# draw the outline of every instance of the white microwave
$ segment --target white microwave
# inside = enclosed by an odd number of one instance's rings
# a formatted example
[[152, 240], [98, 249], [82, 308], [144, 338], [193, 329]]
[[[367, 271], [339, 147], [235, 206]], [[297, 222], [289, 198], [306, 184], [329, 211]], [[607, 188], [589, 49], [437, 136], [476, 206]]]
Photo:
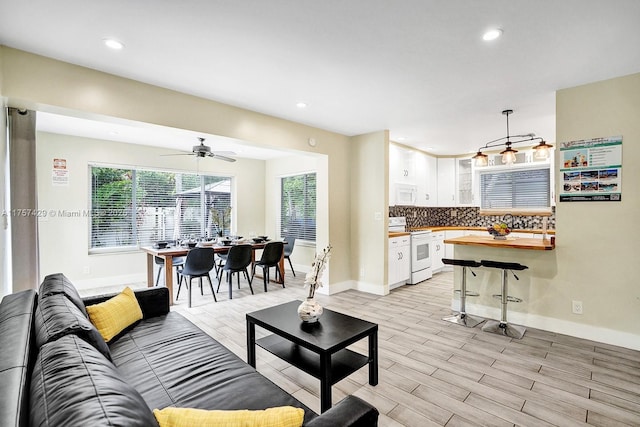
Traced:
[[417, 185], [398, 183], [396, 185], [396, 205], [415, 205], [417, 198]]

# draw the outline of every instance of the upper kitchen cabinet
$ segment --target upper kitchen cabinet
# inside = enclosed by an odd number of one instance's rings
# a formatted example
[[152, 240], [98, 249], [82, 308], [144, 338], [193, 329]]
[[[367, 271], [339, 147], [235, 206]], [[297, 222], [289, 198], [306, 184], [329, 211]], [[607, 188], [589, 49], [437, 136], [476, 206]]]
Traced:
[[435, 158], [423, 152], [402, 147], [394, 144], [389, 144], [389, 205], [437, 206], [437, 164]]
[[452, 207], [456, 205], [456, 199], [455, 195], [456, 191], [456, 171], [455, 158], [441, 157], [443, 158], [437, 158], [437, 194], [438, 206], [443, 207]]
[[438, 158], [437, 161], [438, 170], [437, 174], [438, 192], [438, 206], [442, 207], [465, 206], [474, 206], [474, 194], [472, 161], [471, 158]]
[[474, 206], [473, 179], [472, 158], [455, 158], [456, 176], [456, 206]]
[[394, 144], [389, 144], [389, 161], [390, 183], [406, 183], [415, 184], [416, 171], [415, 158], [415, 151], [398, 146]]
[[416, 206], [433, 207], [437, 206], [438, 201], [437, 196], [438, 192], [437, 175], [437, 159], [434, 157], [422, 152], [415, 152], [416, 179], [417, 191]]

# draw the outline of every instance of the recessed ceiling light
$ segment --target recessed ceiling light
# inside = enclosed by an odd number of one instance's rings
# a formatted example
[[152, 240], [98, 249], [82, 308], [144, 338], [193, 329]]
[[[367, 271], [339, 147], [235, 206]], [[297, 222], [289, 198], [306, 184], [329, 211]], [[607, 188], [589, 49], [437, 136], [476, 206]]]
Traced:
[[404, 137], [399, 137], [398, 136], [397, 141], [404, 141], [407, 139]]
[[483, 40], [487, 41], [491, 41], [496, 39], [500, 37], [502, 35], [503, 31], [500, 29], [492, 29], [490, 30], [489, 30], [483, 34]]
[[303, 102], [298, 102], [296, 105], [298, 108], [303, 109], [307, 107], [307, 103]]
[[115, 39], [111, 38], [106, 38], [104, 39], [103, 40], [104, 44], [108, 47], [115, 50], [119, 50], [123, 49], [124, 45], [123, 43]]

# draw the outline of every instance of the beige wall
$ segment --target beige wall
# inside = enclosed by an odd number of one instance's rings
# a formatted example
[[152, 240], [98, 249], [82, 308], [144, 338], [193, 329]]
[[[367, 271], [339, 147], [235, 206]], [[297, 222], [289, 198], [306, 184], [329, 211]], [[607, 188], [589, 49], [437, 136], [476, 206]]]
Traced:
[[[0, 108], [2, 112], [0, 115], [0, 197], [0, 208], [2, 215], [7, 211], [6, 206], [5, 198], [9, 196], [5, 193], [6, 181], [7, 161], [6, 152], [7, 148], [6, 127], [5, 101], [0, 90]], [[10, 270], [8, 265], [9, 259], [5, 256], [7, 249], [9, 234], [6, 227], [8, 223], [8, 217], [2, 216], [0, 219], [0, 298], [5, 295], [11, 292], [10, 284], [11, 282]], [[0, 89], [1, 87], [2, 76], [0, 72]], [[0, 56], [0, 68], [2, 64], [1, 54]]]
[[352, 138], [351, 171], [351, 239], [352, 243], [351, 254], [351, 275], [356, 281], [357, 289], [381, 295], [389, 294], [387, 279], [388, 225], [388, 166], [389, 140], [387, 130]]
[[[63, 272], [80, 288], [86, 288], [107, 285], [123, 284], [146, 280], [146, 260], [143, 252], [89, 254], [89, 217], [82, 214], [78, 217], [61, 217], [60, 212], [85, 212], [90, 209], [89, 178], [88, 164], [94, 163], [153, 168], [191, 173], [196, 171], [196, 159], [189, 156], [171, 157], [159, 155], [167, 151], [151, 147], [46, 133], [37, 134], [38, 207], [41, 212], [52, 213], [39, 219], [40, 272], [42, 277], [50, 273]], [[265, 222], [263, 205], [265, 205], [264, 188], [265, 162], [260, 160], [239, 159], [234, 164], [210, 159], [199, 160], [199, 172], [233, 177], [234, 182], [233, 205], [234, 223], [240, 235], [247, 235], [251, 231], [262, 232]], [[54, 157], [66, 159], [69, 172], [69, 184], [65, 186], [53, 186], [51, 176]]]
[[[557, 129], [556, 140], [561, 142], [599, 137], [623, 135], [622, 202], [610, 202], [558, 203], [556, 208], [558, 249], [558, 273], [554, 281], [558, 296], [557, 309], [554, 314], [559, 318], [576, 321], [586, 325], [630, 333], [635, 336], [635, 348], [640, 349], [640, 292], [638, 262], [638, 243], [640, 239], [640, 194], [637, 189], [640, 178], [640, 169], [637, 164], [640, 158], [640, 73], [624, 77], [559, 91], [557, 95]], [[583, 300], [584, 314], [578, 317], [570, 313], [571, 300]], [[557, 175], [556, 182], [561, 182]]]
[[[350, 251], [349, 160], [349, 138], [342, 135], [187, 95], [5, 47], [0, 45], [2, 87], [0, 92], [7, 97], [9, 106], [30, 108], [34, 110], [68, 114], [81, 117], [104, 120], [126, 119], [190, 130], [240, 139], [262, 146], [304, 151], [325, 155], [328, 174], [326, 198], [328, 205], [327, 230], [328, 240], [317, 244], [324, 245], [330, 241], [334, 248], [330, 270], [330, 283], [342, 283], [350, 280], [349, 255]], [[316, 147], [310, 147], [307, 142], [310, 137], [317, 141]]]

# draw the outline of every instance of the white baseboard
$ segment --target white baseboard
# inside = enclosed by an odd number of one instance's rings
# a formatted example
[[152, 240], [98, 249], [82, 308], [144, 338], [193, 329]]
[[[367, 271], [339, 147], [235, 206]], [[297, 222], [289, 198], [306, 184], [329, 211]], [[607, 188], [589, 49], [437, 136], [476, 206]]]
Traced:
[[346, 281], [335, 283], [330, 284], [330, 286], [324, 286], [321, 288], [317, 289], [316, 293], [327, 295], [331, 295], [348, 290], [353, 289], [353, 281]]
[[[594, 326], [563, 320], [513, 311], [508, 311], [508, 321], [515, 324], [589, 340], [622, 347], [634, 350], [640, 350], [640, 335]], [[475, 304], [471, 304], [467, 302], [467, 313], [489, 319], [499, 320], [501, 315], [501, 310], [498, 308]], [[458, 311], [460, 303], [458, 299], [452, 300], [452, 311]]]
[[134, 283], [146, 282], [147, 279], [146, 274], [130, 274], [132, 275], [127, 275], [104, 277], [99, 278], [81, 279], [80, 280], [76, 279], [72, 280], [73, 285], [78, 289], [83, 290], [111, 286], [128, 285]]

